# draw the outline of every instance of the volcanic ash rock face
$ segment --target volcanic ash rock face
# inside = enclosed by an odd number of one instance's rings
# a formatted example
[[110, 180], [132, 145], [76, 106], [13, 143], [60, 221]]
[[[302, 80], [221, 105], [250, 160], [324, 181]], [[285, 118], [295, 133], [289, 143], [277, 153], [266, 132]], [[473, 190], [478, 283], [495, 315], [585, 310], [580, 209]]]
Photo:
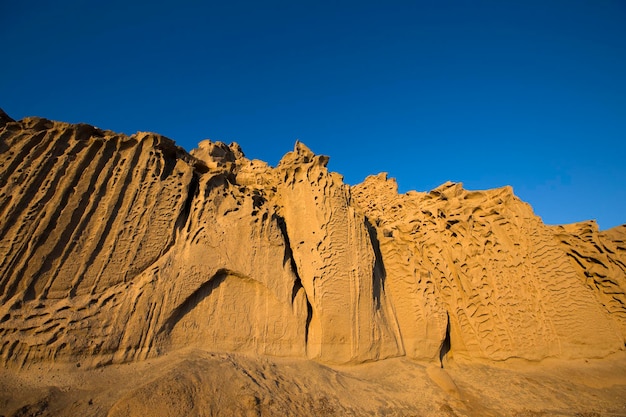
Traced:
[[33, 361], [78, 360], [88, 365], [137, 360], [190, 346], [212, 351], [236, 351], [283, 356], [306, 357], [330, 363], [354, 363], [402, 355], [437, 362], [449, 355], [496, 360], [518, 357], [536, 360], [548, 357], [600, 357], [624, 348], [626, 330], [626, 226], [599, 233], [594, 223], [554, 227], [545, 225], [507, 188], [475, 192], [465, 191], [460, 184], [445, 184], [429, 193], [398, 194], [396, 184], [382, 173], [353, 188], [343, 184], [341, 176], [326, 170], [327, 157], [315, 155], [300, 142], [274, 169], [261, 161], [249, 161], [238, 146], [204, 141], [190, 155], [163, 136], [145, 133], [126, 136], [84, 125], [73, 125], [34, 118], [15, 121], [0, 112], [0, 355], [2, 362], [16, 367]]
[[[546, 226], [533, 214], [531, 207], [514, 196], [510, 187], [485, 191], [466, 192], [459, 184], [447, 183], [428, 193], [397, 194], [395, 182], [380, 174], [353, 188], [354, 200], [377, 227], [382, 255], [387, 272], [387, 289], [396, 311], [408, 356], [429, 358], [437, 352], [443, 330], [447, 323], [452, 350], [457, 354], [494, 360], [516, 357], [537, 360], [550, 356], [569, 357], [602, 356], [624, 346], [624, 286], [625, 281], [624, 247], [609, 241], [593, 227], [588, 230], [588, 242], [572, 227], [573, 234], [562, 229]], [[596, 281], [586, 278], [593, 270], [578, 259], [582, 250], [602, 253], [582, 258], [595, 260]], [[567, 239], [576, 241], [565, 245]], [[616, 296], [612, 301], [608, 294]]]

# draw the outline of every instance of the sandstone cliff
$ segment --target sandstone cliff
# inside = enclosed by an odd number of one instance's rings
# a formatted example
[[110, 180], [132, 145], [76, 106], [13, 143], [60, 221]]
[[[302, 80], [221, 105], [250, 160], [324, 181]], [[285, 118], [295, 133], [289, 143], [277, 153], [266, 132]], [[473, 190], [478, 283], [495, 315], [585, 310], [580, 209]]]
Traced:
[[601, 233], [594, 223], [548, 227], [508, 188], [470, 192], [450, 182], [428, 193], [398, 194], [396, 183], [380, 173], [351, 188], [326, 168], [327, 157], [316, 155], [299, 142], [275, 167], [245, 157], [238, 145], [204, 141], [190, 155], [166, 137], [145, 132], [127, 136], [81, 124], [73, 125], [30, 117], [17, 122], [0, 112], [0, 357], [4, 366], [19, 367], [27, 363], [76, 360], [91, 366], [144, 359], [192, 346], [207, 351], [244, 352], [315, 359], [325, 363], [356, 363], [401, 356], [440, 363], [450, 357], [487, 360], [602, 357], [623, 349], [626, 336], [626, 225]]

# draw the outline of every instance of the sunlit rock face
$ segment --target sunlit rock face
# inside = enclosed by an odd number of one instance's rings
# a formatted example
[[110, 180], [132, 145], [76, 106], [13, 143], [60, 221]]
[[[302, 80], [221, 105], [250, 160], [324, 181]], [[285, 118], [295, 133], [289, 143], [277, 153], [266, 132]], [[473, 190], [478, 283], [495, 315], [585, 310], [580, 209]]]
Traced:
[[127, 136], [85, 125], [72, 125], [33, 117], [16, 122], [2, 112], [0, 116], [0, 353], [2, 363], [18, 367], [31, 362], [79, 359], [88, 365], [139, 360], [191, 346], [210, 351], [244, 352], [315, 359], [327, 363], [355, 363], [402, 356], [437, 362], [453, 357], [487, 360], [602, 357], [623, 348], [626, 335], [626, 226], [599, 233], [595, 223], [548, 227], [508, 188], [470, 192], [449, 182], [430, 192], [398, 194], [396, 183], [380, 173], [351, 188], [325, 167], [329, 158], [317, 155], [299, 142], [275, 167], [246, 158], [238, 145], [204, 141], [190, 155], [168, 138], [148, 132]]

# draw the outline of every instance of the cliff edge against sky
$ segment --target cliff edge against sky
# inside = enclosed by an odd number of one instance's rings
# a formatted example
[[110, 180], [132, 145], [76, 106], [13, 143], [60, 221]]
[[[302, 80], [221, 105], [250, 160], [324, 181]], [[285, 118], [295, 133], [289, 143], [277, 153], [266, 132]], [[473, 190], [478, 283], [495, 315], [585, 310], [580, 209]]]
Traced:
[[300, 142], [274, 167], [245, 157], [239, 145], [205, 141], [189, 154], [168, 138], [146, 132], [127, 136], [82, 124], [74, 125], [32, 117], [15, 122], [4, 113], [0, 114], [0, 361], [6, 369], [27, 369], [34, 364], [79, 363], [87, 369], [154, 359], [185, 349], [307, 359], [332, 366], [370, 362], [391, 358], [408, 358], [441, 367], [451, 360], [493, 363], [516, 359], [539, 361], [550, 358], [577, 360], [606, 357], [624, 350], [626, 335], [626, 225], [600, 232], [594, 222], [549, 227], [507, 188], [468, 192], [459, 184], [447, 183], [432, 191], [398, 194], [395, 182], [382, 173], [352, 187], [343, 183], [341, 176], [326, 169], [328, 157], [316, 155]]

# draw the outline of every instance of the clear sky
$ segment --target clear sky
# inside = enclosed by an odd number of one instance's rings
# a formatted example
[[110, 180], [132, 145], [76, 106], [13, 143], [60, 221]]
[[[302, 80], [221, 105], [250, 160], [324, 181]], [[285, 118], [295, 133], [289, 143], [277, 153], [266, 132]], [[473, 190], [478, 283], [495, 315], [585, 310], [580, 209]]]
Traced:
[[603, 230], [626, 222], [626, 0], [362, 1], [95, 1], [0, 1], [0, 105], [13, 119], [33, 115], [70, 122], [84, 122], [119, 132], [154, 131], [170, 137], [189, 151], [203, 138], [239, 143], [249, 158], [262, 159], [274, 166], [299, 138], [315, 152], [331, 156], [329, 168], [342, 174], [348, 184], [358, 184], [368, 175], [384, 171], [397, 179], [401, 191], [427, 191], [447, 181], [463, 182], [466, 189], [485, 189], [508, 185], [550, 225], [596, 219]]

